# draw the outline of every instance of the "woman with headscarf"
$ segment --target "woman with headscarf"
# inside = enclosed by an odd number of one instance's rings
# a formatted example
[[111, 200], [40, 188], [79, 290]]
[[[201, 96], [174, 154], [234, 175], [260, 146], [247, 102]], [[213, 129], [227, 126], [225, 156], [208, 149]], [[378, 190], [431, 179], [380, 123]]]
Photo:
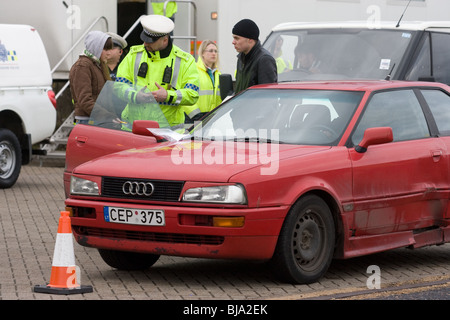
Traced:
[[74, 105], [75, 113], [75, 119], [76, 123], [87, 124], [96, 100], [107, 80], [111, 80], [108, 67], [106, 63], [107, 51], [112, 49], [113, 45], [111, 37], [105, 33], [100, 31], [90, 31], [85, 38], [85, 48], [84, 52], [75, 63], [72, 67], [69, 74], [70, 88]]

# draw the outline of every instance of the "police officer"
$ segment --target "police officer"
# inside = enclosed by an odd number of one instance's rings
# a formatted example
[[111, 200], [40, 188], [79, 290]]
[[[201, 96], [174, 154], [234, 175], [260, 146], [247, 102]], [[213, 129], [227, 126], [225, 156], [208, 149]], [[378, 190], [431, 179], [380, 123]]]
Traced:
[[[185, 119], [183, 107], [195, 104], [199, 96], [199, 77], [194, 57], [173, 44], [170, 35], [174, 28], [173, 20], [160, 15], [149, 15], [141, 18], [143, 30], [140, 36], [144, 44], [131, 47], [129, 52], [119, 66], [116, 81], [148, 88], [151, 92], [154, 98], [159, 104], [163, 113], [171, 127], [183, 124]], [[128, 105], [122, 114], [123, 120], [131, 124], [136, 118], [129, 111]]]
[[177, 3], [174, 1], [169, 1], [167, 4], [165, 12], [164, 11], [164, 5], [166, 1], [167, 0], [152, 0], [152, 6], [154, 15], [155, 14], [161, 15], [165, 15], [166, 17], [171, 18], [174, 22], [174, 18], [176, 11], [177, 13]]

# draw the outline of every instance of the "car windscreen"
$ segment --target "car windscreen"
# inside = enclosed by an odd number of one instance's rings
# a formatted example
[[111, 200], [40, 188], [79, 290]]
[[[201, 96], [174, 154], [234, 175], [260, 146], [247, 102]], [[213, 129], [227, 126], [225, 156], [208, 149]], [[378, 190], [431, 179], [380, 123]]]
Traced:
[[363, 92], [328, 90], [268, 89], [250, 89], [227, 101], [208, 115], [202, 123], [195, 126], [191, 133], [192, 139], [223, 141], [237, 141], [283, 143], [303, 145], [316, 145], [331, 146], [337, 144], [362, 98]]
[[147, 87], [135, 86], [119, 82], [107, 81], [102, 89], [100, 94], [96, 101], [89, 120], [89, 125], [119, 130], [131, 131], [133, 120], [151, 120], [159, 122], [159, 128], [170, 128], [169, 124], [160, 106], [156, 101]]
[[327, 29], [308, 29], [272, 32], [264, 44], [265, 48], [271, 52], [277, 63], [279, 82], [293, 80], [321, 80], [344, 79], [385, 79], [391, 72], [395, 73], [415, 33], [411, 31], [372, 29], [349, 29], [345, 28]]

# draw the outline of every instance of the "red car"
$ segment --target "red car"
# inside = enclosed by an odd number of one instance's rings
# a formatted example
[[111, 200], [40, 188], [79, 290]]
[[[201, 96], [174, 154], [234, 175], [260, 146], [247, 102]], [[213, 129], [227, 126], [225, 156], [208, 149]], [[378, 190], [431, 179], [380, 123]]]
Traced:
[[426, 82], [362, 81], [325, 81], [319, 82], [274, 84], [255, 86], [225, 102], [186, 132], [160, 128], [155, 121], [135, 121], [131, 129], [119, 119], [122, 108], [159, 108], [155, 102], [144, 106], [128, 104], [123, 89], [113, 89], [99, 105], [103, 116], [116, 98], [122, 106], [103, 120], [93, 115], [92, 125], [78, 125], [72, 130], [67, 148], [64, 182], [67, 196], [66, 205], [72, 213], [73, 235], [80, 245], [97, 248], [106, 263], [118, 269], [149, 268], [163, 255], [211, 258], [266, 259], [280, 280], [295, 283], [312, 283], [325, 274], [333, 258], [344, 259], [401, 247], [416, 248], [450, 241], [450, 215], [448, 211], [450, 188], [449, 158], [450, 142], [450, 88], [443, 84]]

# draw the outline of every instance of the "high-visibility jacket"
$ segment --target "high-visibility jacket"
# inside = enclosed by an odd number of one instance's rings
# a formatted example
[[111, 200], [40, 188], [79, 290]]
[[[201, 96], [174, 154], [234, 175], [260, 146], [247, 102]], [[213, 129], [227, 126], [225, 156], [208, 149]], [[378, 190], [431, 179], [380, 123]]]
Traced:
[[[152, 4], [153, 12], [154, 14], [163, 15], [164, 15], [164, 6], [165, 0], [152, 0]], [[171, 18], [177, 11], [177, 3], [173, 1], [169, 1], [166, 7], [166, 12], [165, 16], [169, 18]]]
[[199, 98], [196, 104], [192, 106], [184, 107], [185, 113], [191, 118], [197, 114], [201, 112], [209, 112], [221, 103], [222, 101], [220, 94], [220, 85], [219, 81], [220, 71], [216, 69], [213, 74], [214, 80], [214, 84], [201, 57], [199, 57], [197, 63], [197, 67], [199, 72], [200, 88], [199, 94]]
[[[146, 51], [143, 44], [131, 47], [129, 52], [120, 64], [118, 69], [116, 82], [117, 81], [142, 87], [146, 86], [151, 91], [156, 91], [158, 88], [155, 83], [156, 82], [167, 90], [168, 96], [165, 102], [160, 102], [159, 104], [170, 126], [176, 126], [184, 123], [184, 113], [183, 106], [190, 106], [197, 102], [199, 95], [199, 80], [198, 73], [194, 57], [188, 53], [185, 52], [170, 42], [169, 47], [163, 50], [152, 53]], [[128, 106], [126, 106], [122, 114], [123, 120], [131, 124], [135, 120], [141, 120], [130, 114]], [[172, 68], [170, 82], [163, 82], [164, 73], [168, 68]], [[147, 71], [144, 76], [139, 74], [143, 69], [142, 64], [147, 63]]]
[[286, 60], [281, 56], [275, 59], [276, 61], [277, 70], [278, 74], [288, 71], [293, 69], [292, 63], [290, 61]]

